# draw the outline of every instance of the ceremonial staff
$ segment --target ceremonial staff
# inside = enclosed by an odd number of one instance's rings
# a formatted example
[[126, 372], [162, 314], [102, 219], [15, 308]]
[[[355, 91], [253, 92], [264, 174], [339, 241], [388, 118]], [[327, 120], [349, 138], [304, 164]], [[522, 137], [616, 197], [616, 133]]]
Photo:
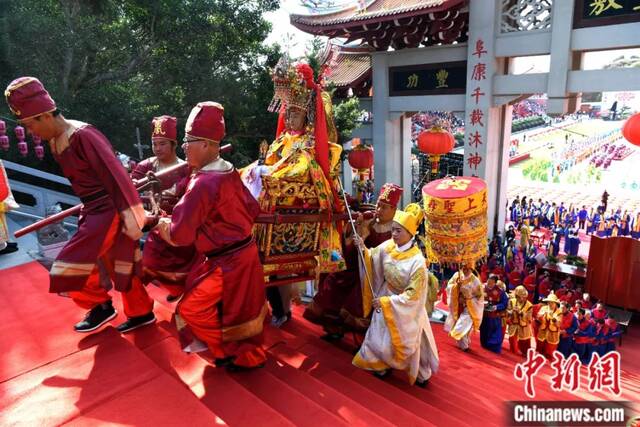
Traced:
[[[82, 203], [75, 206], [43, 219], [36, 222], [19, 230], [14, 233], [15, 238], [19, 238], [27, 234], [40, 229], [50, 224], [61, 221], [69, 216], [77, 215], [83, 207]], [[179, 172], [184, 169], [188, 168], [188, 164], [185, 162], [164, 169], [154, 174], [156, 179], [160, 179], [173, 173]], [[139, 190], [143, 189], [152, 182], [147, 176], [138, 181], [136, 188]], [[227, 144], [220, 147], [220, 152], [225, 153], [230, 152], [232, 148], [231, 144]], [[100, 200], [109, 197], [109, 195], [105, 195], [95, 200]]]
[[[346, 194], [343, 187], [340, 178], [338, 181], [348, 215], [354, 237], [357, 237], [360, 241], [365, 242], [358, 234], [355, 227], [351, 211], [348, 202], [346, 198]], [[365, 261], [364, 254], [362, 248], [357, 244], [359, 257], [362, 262], [368, 284], [373, 297], [374, 299], [376, 296], [372, 284], [371, 277]], [[376, 312], [382, 311], [377, 307]]]

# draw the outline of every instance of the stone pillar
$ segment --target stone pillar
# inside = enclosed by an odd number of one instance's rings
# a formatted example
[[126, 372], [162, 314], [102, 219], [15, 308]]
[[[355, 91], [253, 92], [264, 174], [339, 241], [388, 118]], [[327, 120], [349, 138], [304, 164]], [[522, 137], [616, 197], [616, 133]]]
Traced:
[[464, 175], [480, 177], [486, 181], [488, 186], [488, 233], [493, 236], [493, 230], [498, 227], [502, 212], [501, 200], [505, 200], [508, 157], [504, 159], [505, 153], [504, 140], [509, 141], [511, 117], [505, 120], [505, 110], [511, 110], [493, 106], [493, 76], [501, 73], [501, 62], [494, 57], [495, 39], [495, 31], [499, 26], [496, 20], [501, 14], [501, 1], [497, 0], [470, 1], [469, 38], [467, 56], [467, 81], [465, 122]]
[[574, 5], [574, 1], [554, 1], [552, 9], [552, 17], [563, 17], [563, 19], [552, 19], [551, 31], [550, 68], [548, 77], [547, 92], [548, 97], [547, 104], [547, 114], [568, 114], [570, 105], [575, 112], [576, 105], [575, 100], [575, 94], [573, 97], [574, 101], [570, 103], [570, 98], [567, 93], [567, 87], [568, 71], [572, 69], [573, 56], [571, 49], [571, 36], [573, 21]]
[[401, 118], [402, 124], [401, 147], [401, 160], [402, 180], [401, 185], [404, 190], [402, 198], [402, 207], [403, 207], [412, 202], [412, 174], [411, 151], [412, 144], [411, 139], [411, 116], [404, 114]]

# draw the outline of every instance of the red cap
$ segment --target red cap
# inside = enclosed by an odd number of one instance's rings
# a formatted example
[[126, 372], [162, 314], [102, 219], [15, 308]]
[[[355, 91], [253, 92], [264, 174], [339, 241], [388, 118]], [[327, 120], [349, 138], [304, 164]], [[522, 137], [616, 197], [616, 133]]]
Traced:
[[5, 91], [5, 96], [10, 109], [19, 120], [24, 120], [46, 113], [55, 111], [57, 107], [55, 103], [40, 81], [34, 77], [21, 77], [11, 82]]
[[186, 122], [185, 131], [187, 137], [200, 138], [219, 142], [224, 138], [225, 134], [224, 109], [222, 105], [216, 102], [206, 101], [197, 104], [192, 110]]
[[177, 141], [177, 121], [176, 117], [165, 115], [158, 117], [154, 117], [152, 121], [152, 139], [165, 139], [173, 141]]
[[403, 189], [397, 185], [392, 183], [385, 183], [381, 188], [380, 193], [378, 198], [378, 202], [382, 202], [391, 205], [396, 208], [399, 202], [401, 196], [403, 192]]

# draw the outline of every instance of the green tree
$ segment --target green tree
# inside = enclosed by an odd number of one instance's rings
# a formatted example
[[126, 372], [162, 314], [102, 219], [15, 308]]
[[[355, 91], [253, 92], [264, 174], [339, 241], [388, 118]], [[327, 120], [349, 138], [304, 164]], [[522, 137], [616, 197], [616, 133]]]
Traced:
[[[202, 100], [214, 100], [224, 104], [228, 141], [236, 145], [235, 160], [246, 161], [255, 155], [259, 141], [275, 132], [275, 117], [266, 112], [272, 89], [268, 68], [277, 56], [279, 48], [265, 46], [263, 42], [270, 30], [270, 24], [262, 18], [263, 13], [278, 8], [278, 0], [0, 0], [0, 59], [0, 81], [5, 84], [17, 76], [34, 75], [41, 79], [67, 117], [92, 123], [107, 135], [117, 150], [134, 156], [135, 128], [139, 127], [144, 141], [149, 139], [151, 117], [167, 113], [177, 116], [181, 129], [192, 106]], [[7, 117], [9, 113], [3, 102], [0, 115]]]

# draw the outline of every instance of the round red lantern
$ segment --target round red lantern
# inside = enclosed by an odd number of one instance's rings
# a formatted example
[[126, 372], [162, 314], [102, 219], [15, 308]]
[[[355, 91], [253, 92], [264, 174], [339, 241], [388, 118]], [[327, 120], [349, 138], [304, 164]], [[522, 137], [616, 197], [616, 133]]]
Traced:
[[428, 130], [421, 132], [418, 136], [417, 141], [418, 149], [423, 153], [429, 155], [432, 165], [432, 173], [437, 173], [440, 156], [449, 152], [452, 150], [455, 144], [455, 139], [451, 133], [444, 129], [438, 126], [434, 126]]
[[21, 140], [23, 141], [19, 141], [17, 145], [18, 147], [19, 154], [24, 157], [26, 157], [28, 153], [28, 146], [26, 142], [27, 141]]
[[36, 145], [34, 149], [35, 154], [38, 159], [41, 160], [44, 158], [44, 147], [41, 145]]
[[4, 135], [0, 135], [0, 149], [2, 149], [4, 151], [8, 151], [10, 147], [9, 139], [8, 136]]
[[358, 146], [354, 147], [351, 151], [348, 156], [348, 161], [351, 167], [359, 171], [369, 170], [373, 164], [374, 158], [374, 153], [372, 148], [363, 144], [359, 144]]
[[6, 134], [6, 125], [4, 121], [0, 120], [0, 148], [4, 151], [8, 151], [9, 149], [9, 138]]
[[20, 126], [16, 126], [14, 130], [16, 137], [21, 141], [25, 139], [25, 131], [24, 127]]
[[628, 118], [624, 124], [622, 128], [622, 134], [626, 140], [635, 145], [640, 147], [640, 113], [637, 113]]

